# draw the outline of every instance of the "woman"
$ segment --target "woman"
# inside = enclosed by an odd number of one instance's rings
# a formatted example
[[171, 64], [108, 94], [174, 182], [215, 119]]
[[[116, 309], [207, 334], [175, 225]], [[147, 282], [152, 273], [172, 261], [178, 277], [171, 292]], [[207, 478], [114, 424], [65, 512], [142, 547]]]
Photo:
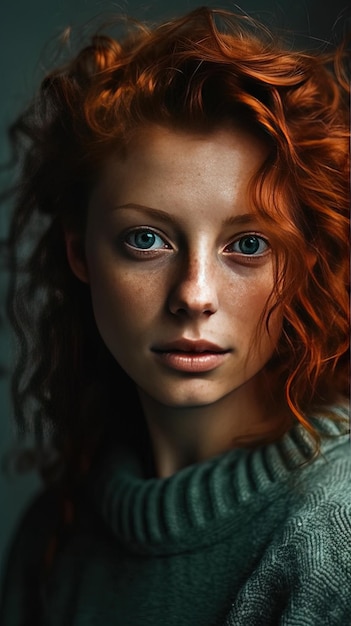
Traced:
[[157, 27], [133, 26], [120, 38], [100, 34], [65, 65], [47, 76], [35, 101], [15, 123], [11, 133], [22, 165], [9, 243], [12, 266], [11, 316], [22, 347], [14, 377], [14, 401], [19, 426], [36, 434], [35, 461], [43, 478], [43, 489], [23, 519], [13, 541], [4, 578], [1, 625], [34, 624], [209, 625], [345, 625], [350, 619], [350, 461], [348, 430], [348, 92], [342, 47], [333, 53], [294, 51], [247, 17], [203, 8]]

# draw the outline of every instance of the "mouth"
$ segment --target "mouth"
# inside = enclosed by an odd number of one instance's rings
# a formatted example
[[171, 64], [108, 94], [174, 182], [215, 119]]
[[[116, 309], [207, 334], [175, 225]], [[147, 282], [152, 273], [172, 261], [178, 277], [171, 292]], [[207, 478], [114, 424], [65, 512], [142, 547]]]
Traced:
[[219, 354], [228, 352], [229, 350], [221, 347], [211, 342], [204, 340], [199, 340], [195, 341], [186, 339], [182, 339], [172, 342], [153, 347], [151, 351], [158, 353], [172, 352], [189, 353], [197, 354], [202, 353], [215, 353]]
[[226, 349], [207, 341], [201, 340], [195, 341], [183, 339], [172, 342], [152, 348], [152, 352], [154, 352], [157, 358], [162, 364], [171, 369], [183, 372], [192, 373], [202, 373], [210, 371], [220, 366], [226, 359], [231, 350]]

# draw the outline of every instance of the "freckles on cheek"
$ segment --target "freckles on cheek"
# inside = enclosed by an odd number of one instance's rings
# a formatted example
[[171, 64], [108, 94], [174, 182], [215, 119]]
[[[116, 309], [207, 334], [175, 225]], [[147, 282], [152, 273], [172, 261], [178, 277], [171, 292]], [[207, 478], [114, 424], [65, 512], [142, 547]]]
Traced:
[[259, 319], [269, 299], [273, 284], [265, 285], [255, 283], [251, 284], [244, 283], [240, 285], [235, 284], [231, 291], [228, 290], [230, 300], [234, 310], [246, 321], [250, 320]]
[[[273, 282], [271, 274], [264, 280], [255, 280], [243, 282], [234, 293], [233, 305], [233, 309], [240, 333], [244, 336], [249, 337], [255, 342], [255, 349], [258, 350], [258, 342], [263, 342], [261, 345], [264, 352], [274, 347], [281, 333], [282, 324], [280, 311], [278, 309], [274, 311], [269, 321], [269, 329], [268, 334], [265, 325], [268, 313], [274, 301], [270, 299], [273, 286]], [[262, 315], [265, 311], [265, 314], [262, 320]]]
[[121, 267], [119, 271], [106, 272], [96, 276], [95, 285], [95, 301], [96, 307], [104, 317], [111, 316], [127, 323], [132, 319], [139, 318], [141, 319], [144, 313], [157, 306], [157, 302], [160, 298], [158, 293], [157, 281], [154, 281], [152, 276], [138, 275], [138, 273], [126, 271]]

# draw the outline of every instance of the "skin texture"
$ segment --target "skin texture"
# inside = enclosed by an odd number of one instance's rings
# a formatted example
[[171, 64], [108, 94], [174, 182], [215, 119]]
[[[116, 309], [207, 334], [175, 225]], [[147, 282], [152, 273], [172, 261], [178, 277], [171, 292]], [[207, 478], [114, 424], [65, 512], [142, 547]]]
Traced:
[[[150, 431], [158, 476], [167, 476], [188, 464], [220, 453], [233, 446], [233, 438], [254, 435], [260, 436], [273, 427], [277, 417], [272, 414], [264, 383], [264, 367], [273, 351], [281, 330], [280, 313], [275, 311], [270, 321], [268, 334], [264, 324], [261, 339], [252, 347], [252, 341], [262, 312], [273, 287], [273, 256], [265, 233], [250, 212], [247, 189], [250, 178], [262, 163], [267, 153], [265, 144], [249, 132], [238, 127], [223, 127], [206, 134], [192, 133], [155, 126], [143, 130], [131, 143], [124, 157], [111, 158], [106, 164], [90, 201], [84, 245], [85, 255], [78, 254], [77, 235], [66, 232], [67, 254], [73, 273], [90, 285], [94, 312], [100, 334], [110, 351], [136, 384]], [[210, 342], [218, 348], [204, 352], [201, 343], [187, 353], [168, 347], [170, 343], [183, 339]]]

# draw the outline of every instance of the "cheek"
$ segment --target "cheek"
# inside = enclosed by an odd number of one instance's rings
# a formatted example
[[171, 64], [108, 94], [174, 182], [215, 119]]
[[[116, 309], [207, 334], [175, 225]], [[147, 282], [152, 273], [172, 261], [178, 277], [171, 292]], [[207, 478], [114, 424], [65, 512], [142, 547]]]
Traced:
[[100, 331], [123, 335], [127, 332], [135, 332], [144, 325], [145, 321], [155, 316], [162, 305], [161, 286], [157, 280], [151, 275], [146, 279], [145, 274], [124, 270], [122, 265], [119, 269], [106, 263], [96, 263], [90, 274], [90, 283], [94, 313]]
[[238, 290], [235, 309], [236, 313], [236, 320], [239, 326], [238, 329], [243, 340], [252, 342], [253, 351], [257, 353], [261, 352], [265, 355], [273, 351], [277, 343], [281, 333], [283, 316], [280, 307], [277, 307], [269, 317], [268, 330], [266, 324], [269, 311], [274, 304], [274, 298], [270, 297], [272, 292], [273, 284], [272, 272], [267, 272], [267, 275], [258, 280], [247, 281], [241, 285], [243, 290]]
[[224, 293], [226, 294], [228, 306], [243, 324], [248, 328], [257, 325], [271, 295], [273, 284], [271, 273], [267, 273], [267, 276], [259, 277], [250, 277], [244, 276], [239, 279], [235, 276], [232, 282], [231, 288], [228, 288], [228, 282]]
[[[262, 354], [271, 356], [276, 347], [282, 332], [283, 320], [283, 316], [281, 307], [277, 307], [270, 315], [269, 312], [273, 305], [273, 302], [270, 302], [265, 310], [266, 298], [265, 300], [257, 303], [258, 314], [255, 326], [256, 328], [253, 335], [254, 339], [254, 347], [257, 352]], [[262, 318], [262, 312], [265, 312], [264, 316]]]

